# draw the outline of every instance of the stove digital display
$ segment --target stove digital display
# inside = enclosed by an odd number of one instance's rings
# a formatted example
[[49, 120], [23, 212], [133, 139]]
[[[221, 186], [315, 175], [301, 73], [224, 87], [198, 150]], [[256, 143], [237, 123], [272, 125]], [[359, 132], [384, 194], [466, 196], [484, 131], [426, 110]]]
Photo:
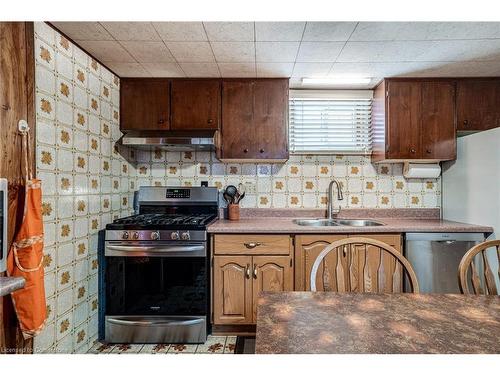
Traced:
[[190, 197], [190, 190], [188, 189], [167, 189], [166, 196], [166, 198], [178, 198], [189, 199]]

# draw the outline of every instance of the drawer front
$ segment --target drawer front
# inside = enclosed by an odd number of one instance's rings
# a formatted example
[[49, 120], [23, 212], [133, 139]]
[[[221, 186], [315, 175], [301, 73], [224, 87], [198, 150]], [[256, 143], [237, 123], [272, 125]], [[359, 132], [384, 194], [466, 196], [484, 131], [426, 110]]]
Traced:
[[214, 254], [219, 255], [274, 255], [289, 255], [291, 251], [291, 237], [286, 235], [249, 235], [245, 234], [231, 235], [214, 235]]

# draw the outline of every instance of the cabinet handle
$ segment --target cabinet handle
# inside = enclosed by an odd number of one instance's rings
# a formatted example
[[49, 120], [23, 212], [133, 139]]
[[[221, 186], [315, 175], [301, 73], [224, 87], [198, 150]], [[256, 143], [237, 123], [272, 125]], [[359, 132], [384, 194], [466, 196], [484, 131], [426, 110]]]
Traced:
[[465, 126], [468, 126], [469, 122], [468, 120], [464, 120], [463, 123]]
[[258, 150], [261, 152], [259, 153], [264, 153], [265, 150], [263, 149]]
[[254, 265], [253, 272], [253, 278], [256, 279], [257, 279], [257, 270], [256, 265]]
[[247, 242], [249, 243], [244, 243], [245, 247], [248, 249], [252, 249], [256, 247], [261, 245], [261, 243], [259, 242]]
[[209, 124], [213, 123], [213, 120], [212, 119], [208, 119], [207, 123], [208, 121], [208, 125]]
[[413, 148], [411, 148], [410, 151], [413, 155], [414, 154], [416, 153], [416, 150]]
[[250, 266], [248, 263], [246, 266], [245, 272], [247, 280], [248, 279], [250, 279]]
[[244, 153], [248, 153], [249, 150], [246, 148], [242, 151], [244, 151]]

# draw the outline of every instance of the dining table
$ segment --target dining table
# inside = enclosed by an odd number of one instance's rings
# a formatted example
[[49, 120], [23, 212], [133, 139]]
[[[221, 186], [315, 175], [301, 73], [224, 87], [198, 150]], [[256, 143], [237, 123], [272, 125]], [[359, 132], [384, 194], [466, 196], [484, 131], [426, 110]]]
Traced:
[[385, 294], [318, 292], [263, 292], [258, 296], [256, 331], [255, 354], [431, 354], [500, 353], [500, 296], [492, 295], [430, 294], [407, 293]]

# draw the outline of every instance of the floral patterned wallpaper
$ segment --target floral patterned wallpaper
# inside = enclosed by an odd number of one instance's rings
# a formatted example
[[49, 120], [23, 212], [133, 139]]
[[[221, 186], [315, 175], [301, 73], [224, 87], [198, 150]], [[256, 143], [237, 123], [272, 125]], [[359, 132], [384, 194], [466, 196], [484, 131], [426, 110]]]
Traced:
[[321, 155], [292, 155], [287, 163], [281, 164], [224, 164], [217, 160], [214, 154], [209, 152], [166, 152], [159, 150], [152, 152], [139, 150], [133, 153], [138, 178], [137, 185], [166, 185], [199, 186], [202, 181], [208, 181], [210, 186], [224, 187], [229, 184], [237, 185], [239, 183], [247, 184], [246, 198], [240, 203], [245, 207], [274, 208], [326, 208], [328, 183], [334, 178], [342, 184], [345, 199], [339, 203], [345, 208], [434, 208], [440, 206], [441, 183], [439, 179], [405, 179], [402, 175], [402, 164], [372, 164], [369, 157], [361, 156]]
[[44, 260], [48, 318], [46, 327], [34, 341], [34, 351], [54, 353], [86, 352], [97, 338], [97, 232], [116, 217], [130, 214], [130, 195], [135, 183], [135, 172], [129, 173], [129, 165], [114, 148], [114, 143], [121, 135], [119, 128], [119, 79], [50, 27], [44, 23], [35, 22], [35, 54], [37, 174], [42, 181], [42, 208], [44, 220], [45, 241]]

